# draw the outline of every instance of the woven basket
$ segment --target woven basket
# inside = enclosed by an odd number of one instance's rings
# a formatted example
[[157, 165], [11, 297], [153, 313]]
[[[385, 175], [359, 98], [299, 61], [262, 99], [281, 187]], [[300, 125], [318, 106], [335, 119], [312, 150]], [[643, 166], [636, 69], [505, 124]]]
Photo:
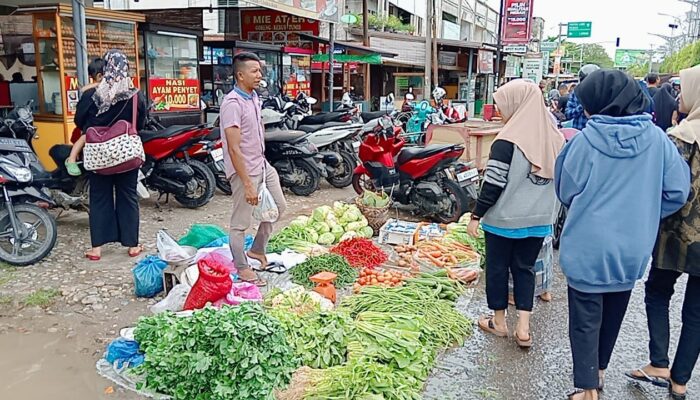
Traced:
[[389, 218], [389, 212], [391, 205], [390, 201], [386, 206], [381, 208], [369, 207], [362, 203], [362, 198], [358, 197], [355, 201], [356, 205], [368, 221], [368, 225], [373, 229], [375, 237], [377, 236], [382, 226], [386, 223]]

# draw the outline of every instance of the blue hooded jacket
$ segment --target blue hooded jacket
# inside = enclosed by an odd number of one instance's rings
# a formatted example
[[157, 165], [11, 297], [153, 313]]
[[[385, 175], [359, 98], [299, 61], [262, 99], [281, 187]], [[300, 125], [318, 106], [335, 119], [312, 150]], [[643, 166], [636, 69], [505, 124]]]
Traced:
[[683, 206], [688, 198], [690, 187], [690, 170], [667, 135], [653, 124], [651, 115], [645, 114], [620, 117], [596, 115], [589, 120], [587, 127], [572, 139], [558, 156], [555, 173], [555, 187], [560, 201], [569, 208], [560, 243], [560, 264], [570, 286], [579, 291], [587, 293], [621, 292], [633, 289], [636, 281], [642, 278], [650, 259], [661, 219], [673, 214]]

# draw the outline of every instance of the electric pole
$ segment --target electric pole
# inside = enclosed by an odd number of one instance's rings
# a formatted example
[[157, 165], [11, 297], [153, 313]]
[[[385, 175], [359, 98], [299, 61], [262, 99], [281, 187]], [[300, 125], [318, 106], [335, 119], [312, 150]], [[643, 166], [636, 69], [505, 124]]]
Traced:
[[428, 100], [430, 96], [432, 77], [431, 79], [432, 65], [432, 30], [433, 8], [434, 0], [427, 0], [426, 33], [425, 47], [424, 82], [424, 99]]

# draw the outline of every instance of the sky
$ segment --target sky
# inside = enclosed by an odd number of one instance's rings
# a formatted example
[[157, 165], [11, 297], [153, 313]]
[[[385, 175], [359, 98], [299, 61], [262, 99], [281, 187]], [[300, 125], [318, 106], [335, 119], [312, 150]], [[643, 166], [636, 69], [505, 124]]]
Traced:
[[[592, 21], [592, 37], [587, 39], [572, 39], [571, 42], [589, 43], [604, 42], [608, 41], [612, 43], [601, 43], [613, 58], [615, 50], [615, 38], [621, 37], [620, 49], [649, 49], [650, 45], [658, 46], [664, 44], [664, 40], [648, 34], [655, 33], [671, 35], [671, 30], [668, 25], [675, 22], [672, 17], [658, 15], [658, 13], [668, 14], [684, 19], [685, 13], [690, 9], [690, 5], [677, 0], [656, 0], [644, 2], [637, 0], [533, 0], [533, 16], [545, 18], [545, 27], [544, 36], [556, 36], [558, 32], [558, 23], [585, 21]], [[500, 5], [500, 0], [488, 0], [490, 6], [498, 9]], [[567, 32], [564, 26], [563, 33]]]

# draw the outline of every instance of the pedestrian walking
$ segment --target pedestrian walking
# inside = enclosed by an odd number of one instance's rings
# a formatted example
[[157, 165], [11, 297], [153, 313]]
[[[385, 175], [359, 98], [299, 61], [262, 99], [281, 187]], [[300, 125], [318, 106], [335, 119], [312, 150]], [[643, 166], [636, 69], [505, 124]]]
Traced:
[[[572, 88], [566, 108], [565, 115], [567, 119], [572, 121], [572, 128], [579, 130], [582, 130], [586, 126], [588, 119], [574, 89]], [[582, 67], [579, 72], [579, 84], [583, 82], [589, 74], [600, 69], [596, 64], [587, 64]]]
[[505, 337], [509, 335], [506, 319], [509, 275], [512, 275], [515, 305], [518, 312], [518, 321], [514, 334], [515, 339], [522, 348], [532, 347], [533, 340], [530, 330], [530, 317], [533, 307], [535, 287], [535, 274], [534, 267], [545, 237], [551, 235], [557, 209], [557, 204], [553, 184], [554, 162], [564, 143], [563, 137], [557, 129], [541, 97], [541, 92], [536, 84], [522, 80], [515, 80], [504, 85], [493, 95], [505, 124], [493, 143], [485, 174], [485, 180], [468, 228], [469, 234], [476, 236], [480, 220], [486, 237], [487, 266], [486, 283], [487, 302], [494, 315], [481, 317], [478, 323], [481, 329], [496, 336]]
[[[700, 66], [681, 71], [683, 83], [681, 110], [688, 113], [688, 117], [677, 127], [670, 131], [672, 139], [691, 169], [691, 197], [682, 209], [663, 221], [655, 247], [652, 265], [646, 285], [645, 301], [650, 338], [649, 347], [651, 364], [626, 374], [631, 378], [664, 387], [670, 387], [672, 400], [686, 399], [686, 387], [700, 353], [700, 151]], [[670, 369], [669, 352], [670, 329], [669, 325], [669, 305], [677, 280], [684, 274], [688, 274], [682, 313], [682, 328], [672, 369]], [[663, 86], [660, 91], [666, 90]]]
[[645, 77], [645, 81], [647, 85], [649, 92], [653, 99], [654, 95], [655, 96], [659, 89], [658, 85], [659, 83], [659, 78], [658, 74], [654, 73], [650, 73]]
[[[111, 175], [89, 174], [89, 194], [90, 208], [89, 219], [92, 248], [85, 253], [86, 258], [94, 261], [101, 260], [101, 246], [109, 243], [116, 242], [128, 248], [128, 256], [135, 257], [141, 254], [143, 247], [139, 242], [139, 207], [137, 189], [139, 168], [130, 171]], [[84, 135], [89, 127], [110, 127], [117, 121], [136, 121], [136, 129], [144, 129], [146, 120], [146, 100], [142, 93], [133, 86], [129, 71], [129, 62], [125, 54], [117, 50], [109, 50], [104, 57], [104, 65], [103, 78], [97, 86], [84, 91], [77, 105], [74, 122]], [[74, 145], [72, 152], [79, 154], [85, 142], [84, 137]], [[137, 115], [133, 116], [133, 102], [136, 102]]]
[[258, 203], [259, 191], [264, 181], [271, 194], [281, 215], [287, 207], [276, 170], [265, 159], [264, 127], [261, 118], [261, 103], [255, 91], [259, 87], [262, 77], [260, 61], [257, 55], [245, 52], [234, 56], [233, 67], [236, 83], [233, 89], [225, 98], [220, 111], [221, 128], [225, 130], [222, 139], [227, 150], [224, 154], [224, 161], [227, 178], [231, 181], [233, 209], [230, 225], [230, 247], [239, 276], [241, 280], [263, 286], [267, 285], [249, 265], [248, 257], [257, 260], [261, 263], [261, 270], [265, 270], [268, 265], [265, 252], [273, 227], [271, 222], [260, 222], [252, 247], [247, 254], [244, 249], [245, 233], [252, 225], [254, 208]]
[[671, 127], [677, 125], [678, 113], [678, 103], [675, 97], [674, 98], [672, 85], [668, 83], [664, 83], [654, 96], [654, 107], [655, 123], [665, 132]]
[[660, 221], [680, 209], [686, 201], [689, 192], [688, 167], [664, 132], [653, 124], [651, 115], [644, 113], [650, 102], [633, 78], [618, 70], [600, 70], [590, 74], [576, 89], [576, 94], [590, 119], [585, 129], [571, 139], [557, 159], [555, 178], [557, 195], [568, 211], [560, 242], [560, 265], [568, 283], [569, 331], [574, 367], [574, 384], [577, 390], [569, 395], [570, 400], [596, 400], [604, 384], [604, 378], [635, 282], [642, 278], [649, 263]]

